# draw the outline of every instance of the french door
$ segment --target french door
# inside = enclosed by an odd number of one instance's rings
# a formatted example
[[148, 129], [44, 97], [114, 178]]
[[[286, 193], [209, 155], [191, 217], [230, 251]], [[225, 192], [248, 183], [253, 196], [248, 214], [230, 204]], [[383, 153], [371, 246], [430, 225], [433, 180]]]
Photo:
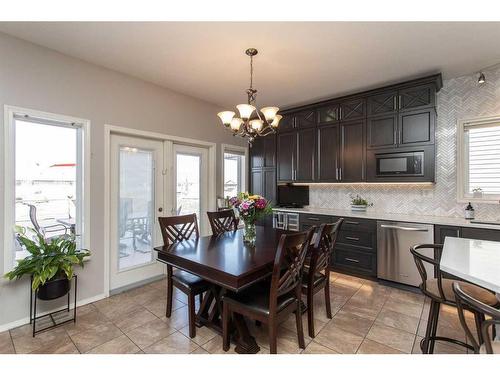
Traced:
[[115, 290], [161, 275], [164, 267], [156, 261], [156, 254], [153, 248], [162, 244], [161, 233], [159, 229], [158, 216], [162, 214], [163, 208], [163, 201], [164, 181], [163, 176], [164, 146], [162, 141], [122, 136], [112, 134], [111, 142], [111, 220], [110, 291]]

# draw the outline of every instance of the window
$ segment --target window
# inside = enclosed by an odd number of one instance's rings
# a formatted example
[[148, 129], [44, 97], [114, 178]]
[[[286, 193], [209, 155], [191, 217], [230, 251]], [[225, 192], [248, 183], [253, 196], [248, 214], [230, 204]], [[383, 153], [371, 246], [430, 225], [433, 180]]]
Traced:
[[461, 121], [459, 122], [458, 133], [458, 196], [458, 201], [472, 201], [498, 203], [500, 199], [500, 117]]
[[223, 146], [223, 198], [232, 197], [246, 190], [246, 164], [245, 160], [246, 148], [235, 148], [235, 146]]
[[18, 260], [27, 255], [15, 239], [14, 226], [29, 228], [47, 238], [65, 235], [75, 234], [80, 248], [85, 245], [88, 232], [84, 224], [85, 205], [84, 200], [87, 175], [85, 158], [89, 154], [83, 152], [89, 145], [85, 142], [87, 121], [27, 110], [6, 107], [8, 121], [5, 132], [5, 157], [6, 163], [5, 184], [6, 188], [5, 201], [5, 268], [9, 269]]

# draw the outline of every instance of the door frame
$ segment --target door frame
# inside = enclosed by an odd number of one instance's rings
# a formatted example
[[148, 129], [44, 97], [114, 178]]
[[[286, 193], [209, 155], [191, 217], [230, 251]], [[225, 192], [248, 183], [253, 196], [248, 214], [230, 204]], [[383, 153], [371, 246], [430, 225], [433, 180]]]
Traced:
[[[208, 193], [207, 210], [216, 210], [216, 185], [217, 181], [216, 176], [216, 166], [217, 160], [216, 143], [203, 141], [195, 139], [170, 135], [161, 133], [133, 129], [109, 124], [104, 124], [104, 131], [104, 229], [104, 295], [109, 298], [110, 288], [110, 262], [111, 238], [110, 234], [111, 226], [111, 172], [110, 168], [111, 158], [111, 135], [121, 135], [135, 137], [139, 137], [163, 141], [167, 141], [165, 147], [164, 158], [172, 152], [173, 143], [203, 147], [208, 148]], [[164, 184], [164, 208], [167, 213], [168, 194], [171, 194], [171, 190], [168, 186], [168, 184]], [[164, 163], [165, 170], [164, 175], [165, 181], [169, 181], [172, 176], [172, 169], [170, 165]]]

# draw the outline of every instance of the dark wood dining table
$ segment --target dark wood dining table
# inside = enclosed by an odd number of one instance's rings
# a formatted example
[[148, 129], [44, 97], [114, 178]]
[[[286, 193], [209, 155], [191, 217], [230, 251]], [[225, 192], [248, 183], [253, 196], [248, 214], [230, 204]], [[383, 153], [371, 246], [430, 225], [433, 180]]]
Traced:
[[[155, 247], [158, 252], [158, 260], [201, 277], [211, 283], [212, 287], [204, 296], [197, 315], [197, 326], [206, 325], [221, 332], [221, 297], [227, 291], [238, 292], [266, 278], [271, 275], [278, 243], [281, 235], [291, 232], [272, 228], [257, 226], [257, 238], [254, 247], [243, 243], [243, 231], [228, 232], [218, 236], [207, 236], [196, 239], [184, 241], [168, 246]], [[255, 340], [250, 334], [244, 318], [238, 314], [234, 314], [233, 319], [234, 330], [233, 339], [236, 344], [236, 353], [257, 353], [260, 349]]]

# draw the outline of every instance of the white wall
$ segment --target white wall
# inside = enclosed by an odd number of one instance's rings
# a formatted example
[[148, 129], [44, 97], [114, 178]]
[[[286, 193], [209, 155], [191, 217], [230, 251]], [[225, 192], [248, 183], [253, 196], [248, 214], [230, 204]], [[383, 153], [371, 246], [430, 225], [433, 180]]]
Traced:
[[[93, 257], [79, 273], [79, 299], [86, 299], [102, 294], [104, 289], [104, 234], [103, 230], [104, 204], [104, 124], [109, 124], [214, 142], [218, 144], [217, 157], [220, 157], [221, 143], [245, 145], [243, 141], [233, 137], [222, 128], [216, 115], [220, 109], [210, 103], [186, 96], [140, 80], [84, 62], [0, 33], [0, 108], [2, 112], [5, 104], [83, 118], [91, 121], [91, 238], [90, 247]], [[0, 328], [28, 316], [29, 287], [27, 281], [11, 282], [1, 279], [0, 284]], [[3, 175], [3, 148], [1, 154], [0, 175]], [[0, 270], [4, 270], [3, 253], [0, 257]], [[3, 197], [4, 187], [1, 181], [0, 196]], [[218, 175], [220, 176], [221, 163], [218, 159]], [[0, 214], [0, 228], [3, 228], [3, 218]], [[3, 233], [0, 231], [0, 244], [3, 244]], [[2, 198], [0, 202], [0, 213], [4, 206]], [[217, 177], [219, 190], [221, 178]], [[3, 114], [0, 120], [3, 129]]]
[[[414, 185], [344, 185], [337, 187], [333, 185], [310, 185], [310, 206], [315, 207], [349, 209], [350, 199], [349, 194], [359, 194], [375, 204], [370, 210], [389, 213], [462, 217], [465, 204], [457, 202], [456, 196], [457, 182], [457, 145], [456, 138], [457, 120], [500, 115], [500, 65], [485, 71], [487, 82], [483, 85], [477, 85], [477, 75], [473, 74], [443, 81], [443, 87], [437, 95], [436, 166], [436, 183], [430, 186]], [[476, 217], [486, 220], [500, 220], [500, 206], [496, 204], [476, 204]]]

